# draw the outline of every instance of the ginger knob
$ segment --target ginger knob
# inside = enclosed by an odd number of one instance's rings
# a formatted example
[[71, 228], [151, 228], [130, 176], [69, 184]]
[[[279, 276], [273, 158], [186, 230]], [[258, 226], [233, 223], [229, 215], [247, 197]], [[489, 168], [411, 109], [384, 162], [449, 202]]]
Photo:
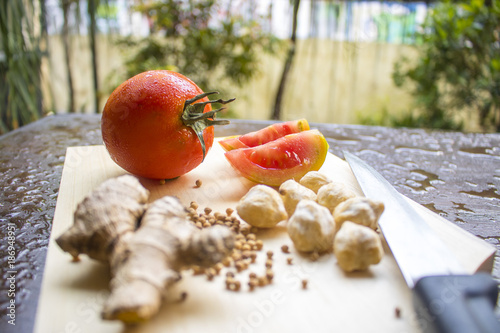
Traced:
[[323, 252], [327, 251], [332, 247], [336, 229], [334, 220], [328, 209], [311, 200], [301, 200], [297, 206], [294, 213], [288, 221], [287, 227], [288, 233], [297, 250], [303, 252]]
[[320, 205], [324, 206], [329, 209], [332, 213], [339, 204], [349, 199], [356, 197], [356, 194], [351, 190], [344, 184], [339, 182], [330, 182], [319, 189], [317, 193], [317, 201]]
[[337, 233], [334, 242], [334, 252], [336, 256], [338, 265], [346, 272], [365, 270], [371, 265], [378, 264], [381, 260], [384, 253], [381, 240], [378, 234], [373, 230], [367, 227], [349, 221], [345, 221]]
[[384, 204], [379, 201], [370, 199], [363, 197], [354, 197], [339, 204], [334, 210], [333, 215], [338, 228], [340, 228], [345, 221], [353, 222], [370, 228], [374, 230], [378, 228], [378, 220], [384, 210]]
[[286, 220], [288, 216], [281, 198], [277, 191], [270, 187], [265, 185], [256, 185], [249, 190], [246, 195], [241, 198], [236, 208], [236, 210], [241, 219], [254, 227], [263, 228], [272, 228], [281, 221]]
[[294, 180], [290, 179], [281, 184], [279, 188], [279, 194], [280, 194], [287, 212], [288, 216], [291, 216], [294, 212], [297, 205], [299, 201], [303, 199], [316, 200], [316, 194], [310, 189], [300, 184]]
[[305, 174], [299, 181], [300, 184], [310, 189], [316, 193], [318, 193], [319, 189], [323, 186], [331, 182], [333, 181], [329, 178], [329, 177], [322, 173], [318, 171], [311, 171]]

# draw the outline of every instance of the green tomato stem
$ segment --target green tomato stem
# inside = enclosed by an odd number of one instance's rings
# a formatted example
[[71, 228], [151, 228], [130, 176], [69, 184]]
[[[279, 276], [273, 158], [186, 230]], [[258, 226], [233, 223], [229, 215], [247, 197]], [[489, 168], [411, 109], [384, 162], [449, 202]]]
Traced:
[[227, 100], [223, 100], [221, 99], [195, 103], [196, 101], [213, 94], [218, 94], [218, 92], [209, 92], [207, 93], [203, 93], [185, 101], [182, 117], [183, 123], [193, 129], [200, 141], [203, 153], [203, 161], [206, 155], [206, 148], [203, 136], [203, 131], [208, 127], [215, 125], [226, 125], [230, 123], [228, 120], [215, 120], [216, 114], [217, 113], [225, 109], [226, 108], [221, 108], [204, 113], [204, 109], [207, 104], [212, 104], [216, 103], [221, 104], [227, 104], [235, 100], [235, 98]]

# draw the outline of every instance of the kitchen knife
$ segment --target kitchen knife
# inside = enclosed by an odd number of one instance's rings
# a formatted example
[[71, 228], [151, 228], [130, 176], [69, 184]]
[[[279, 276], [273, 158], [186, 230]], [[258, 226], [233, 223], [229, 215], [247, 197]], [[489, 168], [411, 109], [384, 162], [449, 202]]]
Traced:
[[498, 297], [498, 285], [490, 275], [483, 273], [468, 275], [453, 254], [433, 231], [421, 215], [387, 180], [368, 164], [353, 154], [344, 151], [344, 156], [366, 197], [382, 201], [386, 207], [379, 221], [379, 226], [408, 286], [412, 289], [414, 304], [420, 326], [424, 332], [456, 333], [500, 333], [500, 324], [495, 316], [494, 310]]

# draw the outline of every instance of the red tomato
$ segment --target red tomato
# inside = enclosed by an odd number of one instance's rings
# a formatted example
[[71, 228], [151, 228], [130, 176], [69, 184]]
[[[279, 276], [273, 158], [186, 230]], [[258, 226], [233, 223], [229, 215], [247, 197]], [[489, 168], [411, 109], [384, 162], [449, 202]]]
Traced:
[[278, 186], [288, 179], [293, 179], [298, 180], [310, 171], [318, 171], [325, 161], [328, 150], [328, 143], [322, 134], [317, 130], [308, 130], [297, 133], [290, 134], [256, 147], [235, 149], [225, 153], [226, 157], [232, 166], [237, 170], [245, 177], [255, 182], [273, 186]]
[[258, 146], [277, 139], [286, 135], [311, 129], [306, 119], [302, 119], [287, 122], [275, 123], [260, 130], [243, 135], [230, 137], [219, 141], [219, 144], [227, 151], [240, 148], [245, 148]]
[[[101, 127], [104, 144], [113, 160], [121, 167], [133, 174], [151, 179], [166, 179], [175, 178], [188, 172], [200, 164], [211, 147], [214, 139], [214, 130], [212, 124], [221, 122], [213, 120], [216, 111], [212, 111], [211, 103], [206, 96], [213, 93], [205, 93], [190, 79], [178, 73], [164, 70], [156, 70], [139, 74], [121, 84], [110, 96], [103, 111]], [[223, 104], [230, 102], [217, 100]]]

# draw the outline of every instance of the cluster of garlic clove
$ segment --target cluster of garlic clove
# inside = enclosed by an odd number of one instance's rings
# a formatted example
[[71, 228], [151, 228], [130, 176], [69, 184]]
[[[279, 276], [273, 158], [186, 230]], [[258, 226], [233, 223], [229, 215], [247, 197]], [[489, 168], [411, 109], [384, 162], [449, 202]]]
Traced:
[[376, 232], [378, 221], [385, 207], [382, 202], [359, 196], [341, 182], [336, 182], [330, 179], [325, 175], [317, 171], [308, 172], [299, 182], [292, 180], [288, 180], [279, 187], [278, 191], [265, 185], [256, 185], [241, 199], [236, 209], [239, 216], [250, 225], [260, 228], [271, 228], [281, 221], [287, 221], [287, 231], [296, 249], [301, 252], [323, 253], [333, 249], [336, 256], [338, 265], [345, 271], [350, 272], [358, 270], [365, 270], [371, 265], [379, 263], [384, 254], [380, 235]]

